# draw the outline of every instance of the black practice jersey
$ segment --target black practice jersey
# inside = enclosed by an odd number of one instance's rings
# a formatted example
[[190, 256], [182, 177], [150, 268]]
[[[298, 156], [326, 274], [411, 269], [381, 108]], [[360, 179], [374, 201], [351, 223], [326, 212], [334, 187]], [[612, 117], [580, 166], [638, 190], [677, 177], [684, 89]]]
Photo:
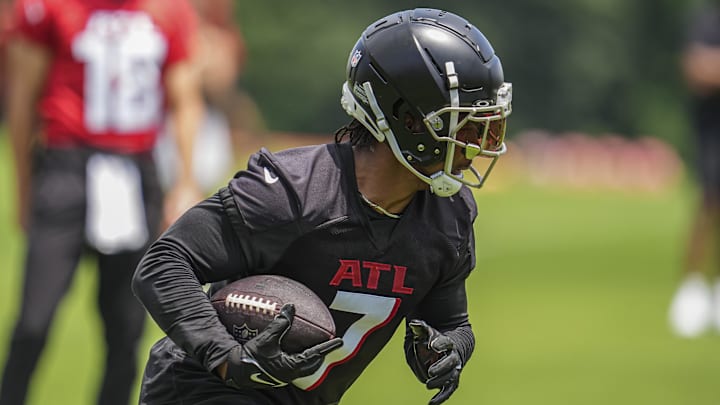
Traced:
[[404, 318], [420, 318], [441, 331], [468, 326], [465, 280], [474, 265], [473, 221], [476, 215], [476, 207], [471, 191], [465, 187], [452, 198], [440, 198], [428, 192], [418, 192], [399, 219], [372, 218], [359, 194], [355, 175], [352, 147], [348, 144], [330, 144], [292, 149], [274, 154], [264, 149], [251, 157], [247, 170], [239, 172], [218, 194], [192, 209], [162, 236], [150, 250], [138, 270], [133, 286], [151, 314], [171, 339], [211, 370], [219, 365], [235, 342], [218, 320], [200, 284], [239, 278], [255, 274], [279, 274], [295, 279], [312, 289], [329, 307], [344, 346], [328, 355], [322, 367], [314, 375], [294, 381], [289, 387], [271, 390], [281, 403], [328, 404], [336, 402], [390, 339]]

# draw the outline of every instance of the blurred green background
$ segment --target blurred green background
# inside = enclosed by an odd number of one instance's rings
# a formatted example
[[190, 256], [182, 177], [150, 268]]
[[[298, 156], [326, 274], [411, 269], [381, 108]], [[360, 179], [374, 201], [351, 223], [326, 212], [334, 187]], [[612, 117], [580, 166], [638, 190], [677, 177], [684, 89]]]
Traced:
[[[463, 374], [460, 388], [449, 404], [635, 404], [672, 405], [720, 403], [717, 380], [720, 375], [720, 340], [714, 332], [690, 341], [674, 337], [667, 326], [667, 307], [678, 280], [686, 233], [699, 191], [690, 172], [681, 170], [678, 180], [653, 191], [568, 186], [563, 184], [535, 184], [523, 173], [510, 176], [516, 166], [507, 163], [524, 157], [516, 153], [501, 160], [488, 189], [477, 193], [480, 214], [477, 224], [477, 268], [469, 279], [470, 313], [477, 336], [476, 352]], [[632, 140], [647, 135], [665, 141], [689, 163], [692, 158], [692, 144], [686, 114], [687, 95], [679, 76], [679, 57], [688, 13], [699, 2], [671, 0], [541, 0], [469, 1], [452, 0], [421, 3], [463, 14], [486, 34], [503, 60], [507, 80], [514, 83], [515, 95], [509, 138], [535, 128], [555, 133], [582, 132], [595, 137], [613, 133]], [[278, 149], [286, 145], [271, 136], [275, 131], [328, 134], [348, 120], [338, 103], [348, 52], [363, 29], [382, 15], [419, 4], [406, 1], [367, 0], [362, 2], [309, 0], [302, 2], [281, 1], [267, 2], [236, 2], [237, 18], [248, 48], [248, 63], [239, 84], [257, 103], [268, 133], [257, 141]], [[95, 307], [95, 268], [84, 262], [69, 297], [63, 302], [31, 393], [30, 404], [91, 404], [101, 367], [101, 331]], [[6, 138], [0, 131], [0, 347], [6, 347], [19, 298], [23, 241], [15, 225], [11, 158]], [[424, 404], [432, 394], [416, 381], [405, 364], [398, 335], [348, 393], [342, 404]], [[161, 333], [150, 322], [141, 357]]]
[[511, 131], [539, 128], [555, 131], [585, 131], [593, 134], [616, 133], [626, 136], [652, 135], [668, 141], [686, 153], [687, 138], [686, 93], [680, 79], [679, 56], [689, 15], [702, 0], [513, 0], [496, 1], [430, 0], [424, 2], [369, 0], [363, 2], [308, 0], [302, 2], [276, 1], [265, 4], [246, 1], [237, 2], [237, 18], [248, 45], [248, 61], [242, 84], [259, 104], [269, 126], [274, 130], [328, 133], [347, 121], [345, 113], [337, 106], [349, 51], [365, 27], [391, 12], [421, 6], [441, 8], [463, 15], [484, 33], [503, 62], [506, 80], [513, 82], [515, 93]]

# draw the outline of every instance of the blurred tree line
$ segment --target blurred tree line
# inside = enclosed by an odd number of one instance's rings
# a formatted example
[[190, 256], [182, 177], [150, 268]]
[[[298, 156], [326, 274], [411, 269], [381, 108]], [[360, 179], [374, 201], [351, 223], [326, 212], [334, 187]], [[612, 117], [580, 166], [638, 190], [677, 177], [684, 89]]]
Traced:
[[[419, 5], [444, 9], [465, 16], [488, 37], [503, 62], [506, 79], [514, 84], [514, 112], [510, 126], [511, 134], [527, 129], [540, 128], [556, 132], [581, 131], [593, 134], [613, 133], [631, 137], [650, 135], [666, 140], [684, 153], [689, 135], [686, 107], [687, 94], [680, 76], [680, 55], [689, 14], [701, 0], [515, 0], [491, 1], [429, 0]], [[418, 3], [402, 0], [329, 1], [321, 0], [290, 1], [277, 0], [270, 2], [238, 2], [236, 12], [248, 49], [248, 65], [240, 83], [256, 101], [270, 130], [323, 133], [330, 133], [348, 120], [338, 103], [349, 51], [364, 28], [380, 17], [394, 11], [416, 7]]]

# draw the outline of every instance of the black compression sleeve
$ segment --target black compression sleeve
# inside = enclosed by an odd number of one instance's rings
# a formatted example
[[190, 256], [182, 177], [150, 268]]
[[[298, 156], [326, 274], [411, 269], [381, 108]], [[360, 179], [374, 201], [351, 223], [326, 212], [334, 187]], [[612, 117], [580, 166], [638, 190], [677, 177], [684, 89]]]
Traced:
[[204, 364], [208, 370], [212, 370], [222, 362], [231, 348], [238, 344], [221, 324], [202, 286], [206, 283], [242, 275], [246, 268], [245, 260], [234, 232], [224, 212], [218, 196], [214, 196], [192, 208], [185, 214], [152, 245], [137, 268], [132, 285], [133, 291], [162, 330], [180, 347]]
[[[442, 283], [434, 287], [415, 311], [407, 319], [420, 319], [425, 321], [431, 326], [450, 337], [459, 353], [464, 365], [470, 358], [474, 349], [475, 343], [474, 335], [470, 324], [467, 309], [467, 296], [465, 283], [468, 275], [472, 256], [466, 256], [464, 261], [459, 262], [456, 270]], [[409, 355], [412, 349], [412, 333], [406, 326], [405, 352]]]

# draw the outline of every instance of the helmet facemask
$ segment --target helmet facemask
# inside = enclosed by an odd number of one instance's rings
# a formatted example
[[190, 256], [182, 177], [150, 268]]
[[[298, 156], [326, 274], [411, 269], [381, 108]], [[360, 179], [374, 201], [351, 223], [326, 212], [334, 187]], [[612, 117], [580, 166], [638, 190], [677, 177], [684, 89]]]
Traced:
[[[487, 100], [476, 101], [473, 106], [465, 107], [459, 105], [457, 75], [454, 70], [453, 62], [446, 62], [446, 68], [450, 94], [451, 105], [426, 115], [423, 121], [428, 132], [436, 142], [446, 144], [443, 169], [430, 175], [432, 191], [441, 196], [447, 196], [455, 194], [463, 184], [473, 188], [482, 188], [499, 157], [507, 152], [505, 140], [507, 117], [512, 113], [512, 85], [504, 82], [498, 90], [497, 100], [494, 104]], [[456, 172], [455, 157], [457, 148], [461, 148], [463, 156], [469, 161], [479, 156], [491, 159], [482, 174], [471, 163], [467, 168], [472, 176], [467, 179], [462, 172]], [[438, 134], [443, 122], [450, 122], [446, 136]], [[477, 136], [469, 135], [476, 132]], [[443, 116], [449, 116], [444, 121]]]

